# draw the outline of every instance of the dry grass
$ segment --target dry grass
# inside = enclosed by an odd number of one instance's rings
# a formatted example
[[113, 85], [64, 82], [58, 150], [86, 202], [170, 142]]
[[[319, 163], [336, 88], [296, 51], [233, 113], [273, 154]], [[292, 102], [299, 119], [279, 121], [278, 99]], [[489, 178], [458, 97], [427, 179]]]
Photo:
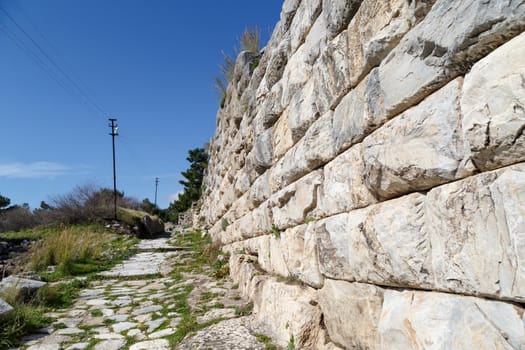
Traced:
[[258, 27], [250, 28], [246, 27], [240, 38], [241, 51], [247, 51], [255, 53], [259, 52], [260, 46], [260, 35]]
[[115, 235], [104, 230], [103, 227], [95, 225], [89, 225], [85, 226], [78, 226], [66, 227], [50, 234], [32, 246], [30, 252], [30, 259], [32, 268], [38, 271], [43, 271], [50, 265], [57, 266], [58, 270], [66, 274], [71, 274], [72, 270], [73, 264], [89, 262], [100, 258], [104, 250], [104, 244], [110, 242]]

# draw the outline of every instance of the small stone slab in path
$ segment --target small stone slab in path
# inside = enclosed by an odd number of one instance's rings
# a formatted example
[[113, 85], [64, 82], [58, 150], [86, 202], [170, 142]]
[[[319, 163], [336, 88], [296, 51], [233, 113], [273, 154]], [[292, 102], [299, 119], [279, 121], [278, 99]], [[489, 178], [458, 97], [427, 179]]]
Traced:
[[108, 271], [101, 272], [100, 275], [106, 277], [131, 277], [152, 275], [161, 273], [161, 265], [166, 262], [167, 259], [175, 253], [168, 252], [164, 253], [158, 252], [144, 252], [136, 255], [121, 264], [119, 264], [110, 270]]
[[153, 340], [141, 342], [134, 344], [130, 346], [129, 350], [169, 350], [170, 346], [168, 340], [164, 339], [155, 339], [157, 340]]
[[225, 320], [204, 329], [198, 332], [194, 335], [185, 339], [175, 348], [180, 350], [191, 349], [229, 350], [243, 350], [247, 349], [256, 350], [264, 350], [265, 346], [257, 340], [250, 330], [251, 317], [243, 317], [233, 319]]

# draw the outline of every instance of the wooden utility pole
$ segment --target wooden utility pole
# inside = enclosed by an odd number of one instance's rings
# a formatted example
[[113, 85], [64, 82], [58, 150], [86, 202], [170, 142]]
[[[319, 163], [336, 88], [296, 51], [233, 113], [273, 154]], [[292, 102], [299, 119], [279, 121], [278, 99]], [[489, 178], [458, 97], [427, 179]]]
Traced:
[[157, 208], [157, 191], [159, 182], [159, 178], [157, 176], [155, 179], [155, 195], [154, 200], [155, 208]]
[[109, 126], [111, 129], [112, 142], [113, 164], [113, 177], [114, 205], [114, 220], [117, 220], [117, 199], [116, 178], [116, 170], [115, 149], [115, 136], [118, 136], [118, 126], [116, 123], [117, 119], [111, 118], [109, 118], [110, 123]]

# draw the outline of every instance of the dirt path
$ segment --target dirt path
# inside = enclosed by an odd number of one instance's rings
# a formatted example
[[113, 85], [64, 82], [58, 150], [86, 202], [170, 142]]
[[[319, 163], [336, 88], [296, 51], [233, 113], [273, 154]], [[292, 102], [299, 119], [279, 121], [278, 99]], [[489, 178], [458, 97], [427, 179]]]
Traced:
[[250, 305], [241, 299], [235, 287], [227, 277], [219, 279], [213, 277], [213, 268], [197, 265], [195, 254], [190, 248], [189, 235], [178, 235], [172, 237], [141, 241], [137, 246], [138, 253], [112, 270], [101, 273], [99, 278], [90, 281], [88, 288], [82, 290], [72, 307], [46, 314], [55, 320], [51, 326], [24, 339], [24, 345], [19, 349], [36, 350], [83, 349], [103, 350], [124, 349], [136, 350], [147, 349], [272, 349], [272, 345], [258, 341], [267, 339], [255, 325], [250, 314]]

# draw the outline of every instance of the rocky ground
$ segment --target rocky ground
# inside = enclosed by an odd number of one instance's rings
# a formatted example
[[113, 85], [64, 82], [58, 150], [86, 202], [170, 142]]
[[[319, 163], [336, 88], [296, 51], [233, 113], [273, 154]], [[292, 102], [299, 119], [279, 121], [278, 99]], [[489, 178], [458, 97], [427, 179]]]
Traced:
[[89, 281], [88, 288], [82, 290], [71, 308], [50, 312], [46, 315], [54, 319], [52, 325], [35, 334], [25, 337], [20, 349], [35, 350], [86, 349], [100, 350], [127, 349], [133, 350], [152, 349], [275, 349], [270, 340], [255, 323], [251, 315], [251, 306], [239, 296], [237, 288], [228, 277], [216, 278], [213, 267], [196, 264], [197, 259], [186, 237], [175, 233], [173, 237], [148, 240], [142, 240], [137, 246], [138, 253], [123, 263]]

